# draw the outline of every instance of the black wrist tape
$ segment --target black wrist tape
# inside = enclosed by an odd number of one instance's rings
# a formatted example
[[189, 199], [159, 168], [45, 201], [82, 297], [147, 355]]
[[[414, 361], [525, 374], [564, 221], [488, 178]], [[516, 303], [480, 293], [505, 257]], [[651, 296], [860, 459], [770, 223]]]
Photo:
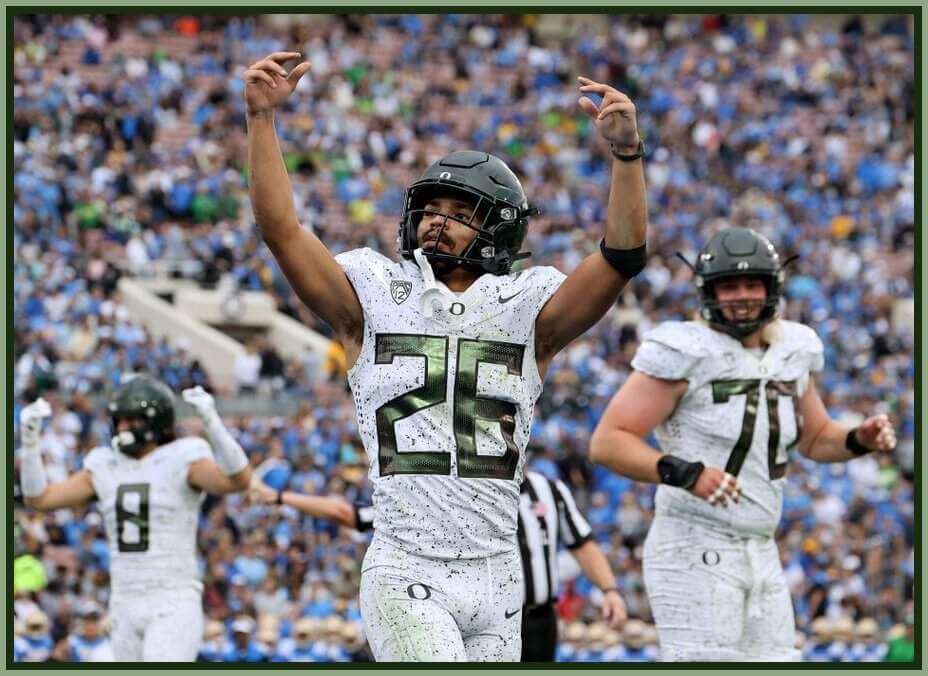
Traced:
[[672, 455], [668, 454], [661, 457], [657, 464], [658, 472], [662, 483], [672, 486], [688, 489], [694, 485], [704, 468], [704, 464], [700, 462], [690, 462]]
[[846, 437], [845, 444], [846, 448], [853, 454], [859, 457], [867, 454], [871, 452], [871, 450], [865, 446], [856, 438], [856, 427], [849, 431]]

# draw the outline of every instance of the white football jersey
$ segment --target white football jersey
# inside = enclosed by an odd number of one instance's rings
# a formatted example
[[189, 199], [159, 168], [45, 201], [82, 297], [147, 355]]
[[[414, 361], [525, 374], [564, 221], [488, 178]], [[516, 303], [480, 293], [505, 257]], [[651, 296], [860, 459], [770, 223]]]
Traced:
[[688, 388], [672, 415], [654, 430], [661, 450], [689, 461], [698, 461], [737, 475], [745, 493], [740, 503], [726, 508], [713, 506], [682, 489], [661, 484], [656, 493], [656, 513], [699, 521], [709, 527], [738, 534], [770, 536], [774, 533], [781, 515], [784, 479], [791, 447], [798, 441], [801, 427], [797, 403], [809, 384], [810, 372], [823, 369], [823, 345], [811, 327], [780, 319], [777, 339], [765, 351], [745, 349], [735, 338], [697, 322], [664, 322], [646, 335], [632, 362], [632, 368], [660, 379], [688, 380]]
[[204, 439], [197, 437], [185, 437], [159, 447], [141, 459], [135, 459], [107, 447], [99, 447], [91, 451], [85, 459], [84, 468], [90, 471], [94, 488], [103, 514], [110, 552], [110, 575], [113, 592], [185, 587], [203, 588], [199, 579], [196, 555], [196, 539], [199, 509], [204, 496], [203, 492], [189, 485], [187, 480], [188, 466], [199, 459], [212, 457], [211, 449]]
[[536, 316], [564, 279], [564, 274], [551, 267], [534, 267], [504, 276], [482, 275], [464, 292], [457, 295], [438, 282], [446, 303], [429, 317], [424, 310], [423, 292], [434, 293], [416, 262], [395, 262], [369, 249], [357, 249], [336, 256], [356, 291], [364, 313], [364, 335], [360, 356], [348, 375], [355, 401], [360, 433], [369, 457], [377, 536], [404, 550], [439, 559], [479, 558], [517, 549], [516, 535], [519, 489], [535, 403], [543, 388], [534, 353]]

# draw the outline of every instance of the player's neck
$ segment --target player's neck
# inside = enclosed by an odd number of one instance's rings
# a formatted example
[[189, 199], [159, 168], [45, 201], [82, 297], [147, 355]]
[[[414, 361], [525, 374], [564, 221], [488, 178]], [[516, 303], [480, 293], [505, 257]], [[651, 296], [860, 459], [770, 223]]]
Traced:
[[481, 275], [463, 266], [459, 265], [435, 277], [444, 284], [451, 291], [458, 293], [466, 291]]
[[767, 346], [763, 338], [763, 330], [761, 329], [745, 337], [740, 339], [742, 346], [747, 349], [764, 348]]

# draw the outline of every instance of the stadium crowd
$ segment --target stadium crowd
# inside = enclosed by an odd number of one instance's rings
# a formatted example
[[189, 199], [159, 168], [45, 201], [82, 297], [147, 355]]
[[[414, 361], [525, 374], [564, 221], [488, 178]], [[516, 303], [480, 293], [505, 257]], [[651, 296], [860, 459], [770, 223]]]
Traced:
[[[797, 261], [788, 268], [785, 317], [812, 325], [825, 342], [827, 365], [820, 389], [832, 415], [852, 421], [875, 409], [892, 415], [900, 437], [896, 456], [829, 466], [793, 459], [779, 539], [807, 660], [876, 660], [911, 645], [914, 574], [914, 116], [913, 35], [905, 18], [777, 16], [645, 16], [437, 15], [219, 17], [18, 15], [14, 22], [14, 422], [21, 406], [42, 393], [56, 410], [44, 438], [45, 462], [52, 481], [80, 467], [81, 456], [110, 435], [101, 403], [123, 372], [145, 370], [178, 390], [211, 380], [184, 345], [154, 340], [128, 314], [116, 286], [120, 276], [164, 273], [273, 293], [281, 310], [323, 333], [328, 331], [299, 304], [252, 224], [245, 175], [243, 67], [270, 51], [299, 47], [313, 65], [279, 125], [299, 216], [335, 253], [363, 245], [392, 254], [405, 188], [435, 156], [464, 147], [486, 149], [510, 161], [542, 215], [533, 221], [528, 240], [531, 262], [570, 270], [599, 243], [611, 159], [576, 106], [576, 74], [615, 84], [635, 101], [649, 152], [646, 163], [650, 212], [649, 265], [612, 312], [551, 365], [534, 423], [530, 460], [537, 471], [569, 482], [611, 561], [633, 621], [622, 636], [596, 622], [597, 591], [566, 568], [558, 611], [565, 627], [559, 658], [566, 661], [655, 659], [657, 652], [641, 572], [641, 547], [653, 511], [653, 490], [591, 466], [585, 456], [589, 435], [611, 394], [623, 383], [640, 336], [660, 320], [692, 317], [698, 303], [690, 271], [673, 253], [692, 259], [702, 242], [721, 224], [756, 227]], [[242, 495], [206, 501], [200, 531], [207, 629], [201, 659], [211, 661], [335, 661], [367, 658], [357, 601], [360, 563], [368, 538], [289, 510], [249, 506]], [[107, 551], [101, 518], [92, 506], [41, 516], [16, 506], [16, 659], [86, 660], [106, 653], [101, 611], [107, 600]], [[365, 454], [357, 436], [353, 406], [338, 364], [282, 359], [266, 345], [256, 350], [259, 382], [274, 381], [278, 395], [302, 402], [293, 416], [226, 416], [255, 466], [276, 486], [369, 500]], [[256, 392], [253, 368], [243, 393]]]

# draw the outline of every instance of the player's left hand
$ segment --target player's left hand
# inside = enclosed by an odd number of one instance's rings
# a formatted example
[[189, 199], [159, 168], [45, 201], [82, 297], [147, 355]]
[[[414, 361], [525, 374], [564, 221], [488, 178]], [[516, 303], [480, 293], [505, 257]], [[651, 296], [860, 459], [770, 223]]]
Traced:
[[603, 620], [613, 629], [620, 629], [625, 623], [627, 619], [627, 612], [625, 603], [618, 591], [612, 590], [603, 594], [602, 616]]
[[205, 421], [217, 414], [214, 398], [200, 386], [182, 390], [182, 396], [183, 400], [192, 406], [199, 417]]
[[637, 126], [636, 107], [628, 96], [608, 85], [596, 82], [580, 75], [580, 91], [599, 94], [603, 98], [599, 106], [586, 96], [581, 97], [578, 102], [581, 108], [595, 123], [598, 130], [602, 137], [614, 145], [616, 151], [626, 154], [633, 154], [638, 148], [640, 139]]
[[856, 428], [855, 436], [860, 443], [870, 450], [877, 452], [890, 452], [896, 447], [896, 433], [887, 415], [881, 414], [869, 418]]

